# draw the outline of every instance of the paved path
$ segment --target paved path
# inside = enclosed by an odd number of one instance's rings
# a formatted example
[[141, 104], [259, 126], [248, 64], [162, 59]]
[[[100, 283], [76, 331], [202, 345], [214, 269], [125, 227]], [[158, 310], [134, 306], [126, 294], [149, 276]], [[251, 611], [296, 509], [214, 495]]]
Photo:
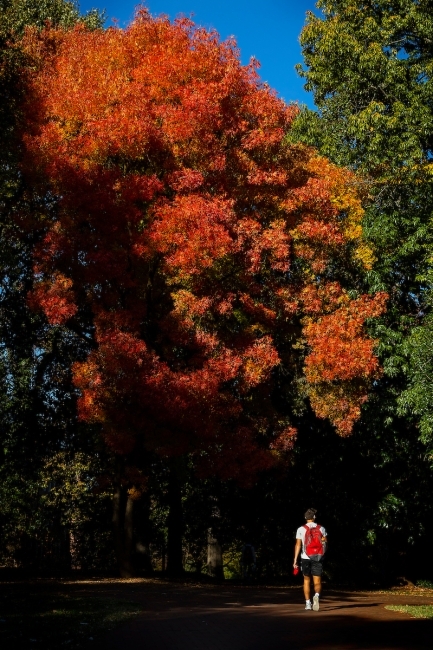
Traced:
[[105, 650], [222, 650], [433, 650], [433, 621], [410, 618], [406, 615], [384, 609], [386, 604], [418, 604], [433, 603], [433, 597], [397, 596], [328, 590], [317, 613], [304, 610], [301, 588], [231, 587], [218, 586], [212, 587], [177, 585], [163, 583], [150, 585], [129, 583], [127, 591], [122, 588], [119, 592], [112, 584], [111, 595], [122, 596], [143, 604], [143, 612], [139, 617], [117, 629], [103, 643]]

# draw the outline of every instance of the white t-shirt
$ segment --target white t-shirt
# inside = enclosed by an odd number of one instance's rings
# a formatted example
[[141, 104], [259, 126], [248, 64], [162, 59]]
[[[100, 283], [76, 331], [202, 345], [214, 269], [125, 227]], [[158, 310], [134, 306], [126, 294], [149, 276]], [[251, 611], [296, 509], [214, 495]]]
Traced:
[[[296, 539], [300, 539], [302, 542], [302, 546], [301, 559], [309, 559], [308, 555], [305, 552], [305, 535], [306, 531], [304, 526], [303, 526], [299, 528], [298, 527], [296, 535]], [[323, 537], [326, 537], [327, 535], [325, 528], [323, 526], [319, 526]], [[312, 522], [305, 524], [309, 527], [317, 527], [317, 523]]]

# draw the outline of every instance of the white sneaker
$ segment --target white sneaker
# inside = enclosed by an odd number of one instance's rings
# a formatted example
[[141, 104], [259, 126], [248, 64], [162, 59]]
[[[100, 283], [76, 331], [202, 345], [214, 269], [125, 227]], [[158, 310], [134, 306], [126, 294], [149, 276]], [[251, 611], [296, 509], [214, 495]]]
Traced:
[[316, 594], [313, 598], [313, 610], [315, 611], [319, 611], [319, 596], [317, 595]]
[[311, 610], [312, 608], [311, 602], [309, 601], [307, 602], [306, 603], [305, 610]]

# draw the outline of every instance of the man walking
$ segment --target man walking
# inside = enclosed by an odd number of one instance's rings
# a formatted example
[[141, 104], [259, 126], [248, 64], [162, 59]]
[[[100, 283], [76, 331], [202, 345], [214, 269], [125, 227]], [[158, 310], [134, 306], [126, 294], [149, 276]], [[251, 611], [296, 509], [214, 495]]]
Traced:
[[[309, 508], [305, 514], [306, 524], [297, 529], [293, 568], [298, 569], [298, 557], [301, 552], [301, 567], [304, 578], [304, 584], [303, 588], [306, 602], [305, 610], [310, 610], [319, 611], [319, 601], [321, 590], [322, 560], [326, 549], [327, 539], [327, 534], [325, 528], [315, 523], [316, 509]], [[311, 577], [313, 578], [314, 591], [313, 604], [310, 599]]]

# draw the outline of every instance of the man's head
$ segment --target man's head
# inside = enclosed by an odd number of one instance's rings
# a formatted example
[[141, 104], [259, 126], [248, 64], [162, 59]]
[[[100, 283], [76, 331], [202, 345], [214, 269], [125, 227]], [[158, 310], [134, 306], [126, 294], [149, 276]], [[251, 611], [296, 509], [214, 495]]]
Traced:
[[307, 521], [311, 521], [315, 519], [316, 512], [318, 512], [315, 509], [311, 508], [306, 511], [304, 516]]

